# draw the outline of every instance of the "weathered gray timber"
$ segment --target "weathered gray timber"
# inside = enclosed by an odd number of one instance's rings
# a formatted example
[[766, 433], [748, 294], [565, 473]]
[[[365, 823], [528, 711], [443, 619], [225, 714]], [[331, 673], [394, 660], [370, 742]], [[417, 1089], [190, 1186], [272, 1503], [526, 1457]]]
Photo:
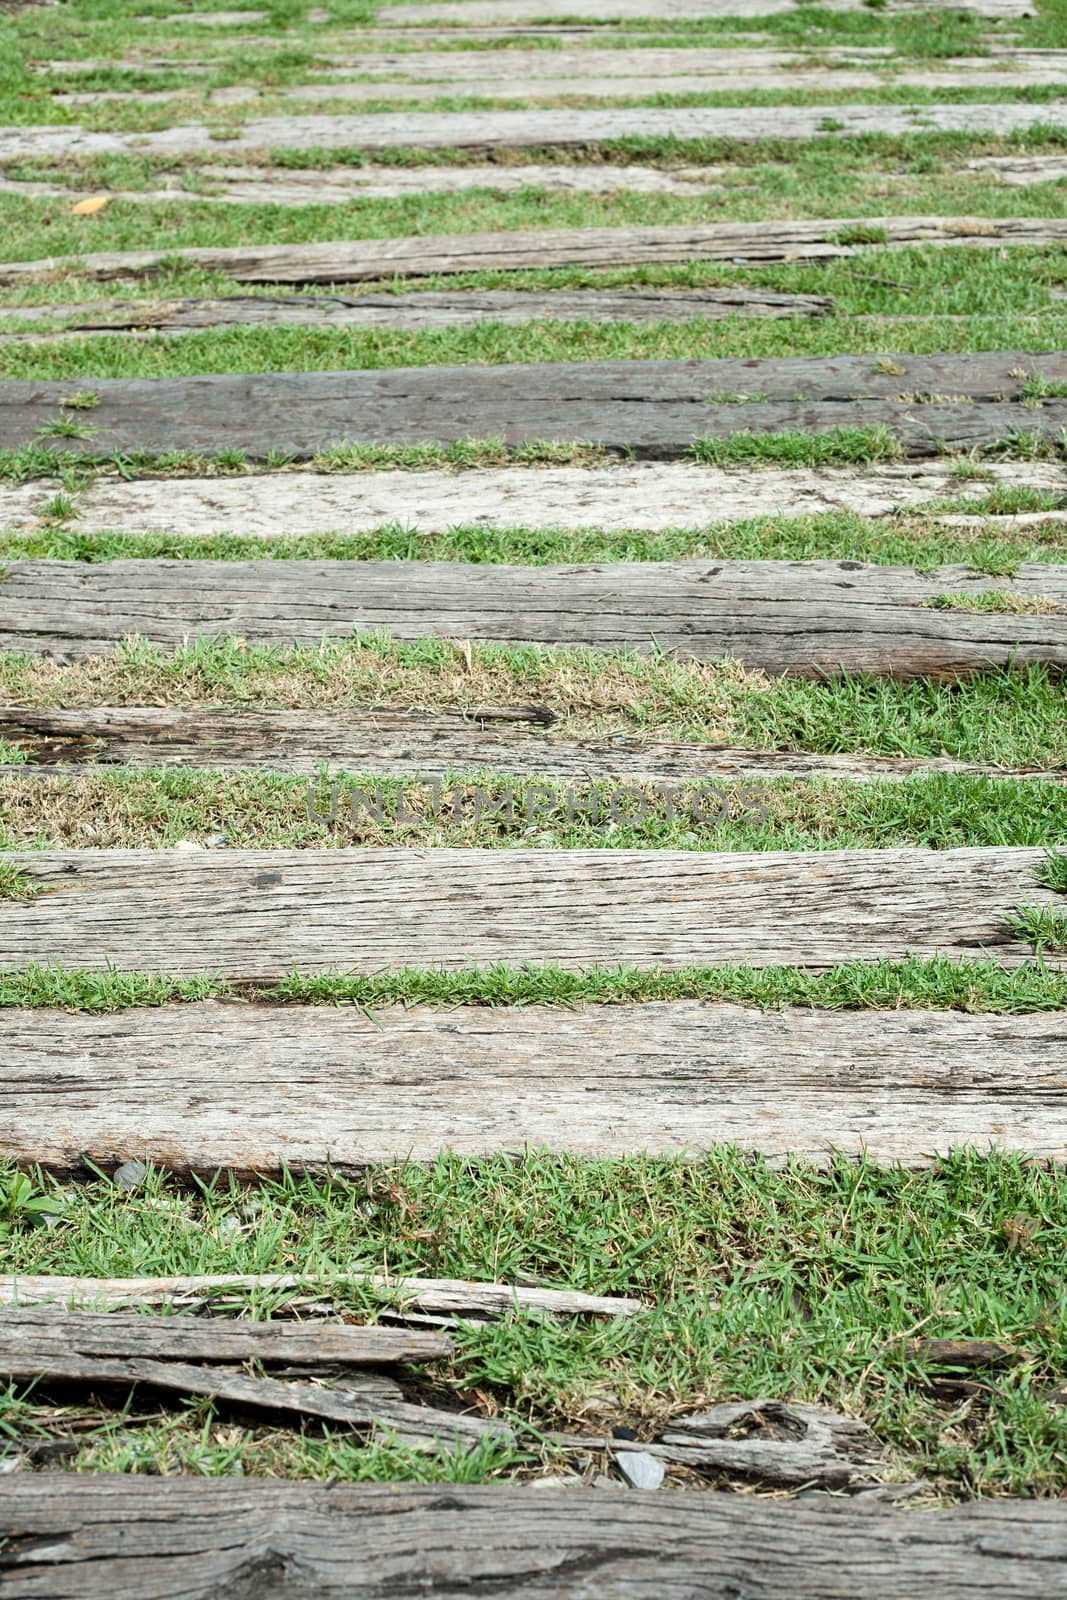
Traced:
[[886, 1468], [886, 1452], [863, 1422], [836, 1413], [824, 1406], [773, 1400], [758, 1400], [716, 1405], [703, 1412], [676, 1417], [659, 1443], [648, 1447], [656, 1457], [695, 1468], [753, 1479], [765, 1485], [783, 1488], [821, 1487], [836, 1490], [878, 1481], [878, 1474]]
[[1057, 1501], [995, 1499], [938, 1511], [906, 1513], [856, 1499], [786, 1501], [718, 1493], [649, 1495], [599, 1489], [332, 1484], [328, 1486], [258, 1480], [33, 1473], [9, 1477], [0, 1496], [0, 1568], [10, 1600], [136, 1600], [214, 1600], [221, 1595], [271, 1600], [351, 1600], [356, 1572], [361, 1600], [457, 1600], [476, 1592], [539, 1600], [724, 1600], [854, 1600], [860, 1572], [865, 1600], [911, 1600], [916, 1594], [951, 1595], [956, 1600], [1050, 1600], [1058, 1593], [1067, 1552], [1067, 1507]]
[[975, 157], [964, 164], [967, 171], [991, 171], [1003, 182], [1013, 186], [1026, 187], [1037, 183], [1062, 181], [1067, 175], [1067, 156], [1048, 155]]
[[[750, 433], [884, 427], [893, 433], [905, 454], [918, 458], [989, 445], [1015, 434], [1058, 440], [1067, 424], [1067, 401], [1025, 402], [1027, 374], [1060, 384], [1067, 360], [1059, 355], [1007, 352], [995, 355], [805, 358], [752, 360], [561, 363], [142, 379], [95, 379], [93, 420], [77, 440], [79, 454], [105, 456], [115, 452], [184, 450], [208, 455], [234, 448], [259, 461], [276, 452], [304, 460], [347, 441], [403, 445], [495, 437], [514, 445], [546, 439], [588, 442], [646, 457], [673, 459], [689, 454], [696, 439]], [[69, 450], [69, 436], [50, 432], [72, 388], [69, 383], [16, 380], [0, 384], [0, 449], [31, 444]]]
[[[601, 193], [619, 191], [695, 195], [721, 189], [721, 169], [714, 167], [664, 169], [630, 165], [561, 163], [555, 164], [432, 166], [402, 167], [368, 163], [360, 166], [301, 170], [267, 165], [188, 168], [166, 177], [167, 188], [128, 191], [110, 190], [111, 197], [138, 203], [162, 199], [193, 198], [199, 203], [207, 201], [295, 206], [307, 204], [340, 204], [361, 196], [394, 197], [410, 194], [462, 192], [482, 188], [505, 193], [533, 187], [554, 191]], [[0, 193], [72, 196], [69, 184], [0, 178]], [[195, 189], [182, 183], [186, 178], [197, 180]]]
[[[1017, 848], [731, 853], [642, 850], [413, 849], [401, 848], [248, 851], [120, 850], [33, 852], [5, 857], [24, 873], [37, 898], [0, 901], [0, 969], [54, 962], [64, 967], [218, 974], [238, 981], [275, 982], [294, 971], [388, 972], [414, 966], [459, 971], [500, 963], [555, 963], [568, 971], [600, 965], [667, 969], [726, 963], [822, 970], [840, 962], [934, 956], [987, 958], [1006, 968], [1026, 963], [1033, 955], [1011, 926], [1019, 902], [1060, 907], [1061, 898], [1036, 882], [1045, 852]], [[1067, 952], [1048, 952], [1049, 965], [1067, 969]]]
[[51, 1307], [0, 1310], [0, 1361], [23, 1344], [26, 1353], [98, 1357], [125, 1357], [238, 1363], [251, 1360], [267, 1363], [299, 1362], [303, 1365], [347, 1364], [369, 1366], [444, 1359], [454, 1352], [454, 1341], [441, 1332], [373, 1325], [361, 1326], [327, 1321], [295, 1322], [189, 1316], [153, 1316], [86, 1312], [63, 1312]]
[[886, 244], [977, 245], [994, 249], [1009, 245], [1051, 245], [1067, 241], [1067, 219], [917, 217], [773, 222], [728, 222], [668, 226], [496, 232], [465, 235], [435, 235], [246, 247], [190, 247], [167, 251], [89, 252], [83, 255], [0, 264], [0, 285], [64, 273], [101, 281], [154, 274], [175, 258], [227, 274], [235, 282], [271, 284], [330, 284], [475, 271], [574, 266], [603, 267], [702, 260], [763, 261], [849, 257], [871, 247], [861, 241], [873, 228]]
[[[182, 1175], [228, 1169], [245, 1175], [304, 1170], [351, 1171], [397, 1158], [431, 1161], [444, 1149], [471, 1157], [532, 1146], [585, 1157], [701, 1154], [721, 1143], [735, 1144], [779, 1163], [794, 1155], [824, 1166], [836, 1152], [919, 1168], [963, 1145], [1067, 1162], [1067, 1099], [1063, 1092], [1067, 1013], [1003, 1017], [942, 1011], [757, 1011], [696, 1001], [624, 1006], [485, 1008], [375, 1008], [373, 1019], [354, 1007], [271, 1007], [212, 1002], [98, 1016], [33, 1010], [0, 1012], [0, 1157], [72, 1174], [90, 1161], [107, 1171], [128, 1159], [146, 1160]], [[351, 1330], [357, 1353], [329, 1358], [366, 1361], [357, 1340], [376, 1329]], [[136, 1353], [121, 1347], [81, 1346], [83, 1354]], [[182, 1358], [197, 1352], [180, 1344], [157, 1352]], [[423, 1350], [379, 1359], [430, 1358]]]
[[232, 1367], [159, 1360], [149, 1356], [107, 1357], [81, 1354], [77, 1337], [62, 1318], [54, 1331], [37, 1321], [26, 1328], [0, 1320], [0, 1376], [15, 1383], [30, 1382], [47, 1391], [56, 1386], [144, 1388], [183, 1395], [196, 1395], [241, 1408], [330, 1421], [369, 1431], [383, 1430], [410, 1445], [460, 1449], [486, 1437], [512, 1438], [511, 1428], [476, 1417], [417, 1405], [398, 1398], [375, 1380], [349, 1379], [346, 1387], [334, 1388], [267, 1377], [251, 1377]]
[[[917, 509], [938, 498], [955, 497], [967, 487], [946, 462], [935, 460], [854, 468], [714, 467], [687, 462], [611, 462], [605, 465], [336, 473], [288, 471], [253, 475], [149, 478], [100, 476], [74, 495], [80, 532], [158, 532], [177, 538], [226, 533], [237, 527], [245, 537], [368, 533], [397, 523], [430, 535], [456, 527], [555, 529], [593, 528], [603, 531], [698, 530], [739, 519], [845, 510], [876, 518]], [[0, 526], [25, 533], [38, 531], [46, 507], [63, 486], [56, 479], [0, 485]], [[1052, 493], [1067, 502], [1067, 467], [1058, 462], [992, 462], [982, 464], [982, 487], [994, 484]]]
[[[417, 3], [386, 6], [378, 11], [376, 20], [383, 26], [414, 24], [494, 24], [582, 17], [601, 23], [645, 18], [648, 22], [733, 16], [754, 17], [792, 10], [791, 0], [654, 0], [579, 0], [519, 0], [437, 0], [436, 4]], [[967, 0], [966, 10], [979, 17], [1018, 18], [1034, 14], [1030, 0]], [[923, 0], [889, 0], [888, 10], [939, 9], [940, 0], [931, 7]], [[826, 0], [826, 10], [857, 10], [861, 0]]]
[[[219, 708], [97, 707], [74, 711], [0, 705], [0, 738], [19, 746], [28, 764], [0, 770], [19, 778], [110, 771], [114, 766], [224, 770], [258, 769], [311, 775], [329, 767], [370, 775], [438, 778], [479, 769], [515, 776], [571, 779], [618, 777], [656, 783], [685, 783], [726, 778], [744, 782], [786, 777], [899, 778], [935, 771], [999, 774], [1001, 770], [946, 758], [907, 759], [794, 751], [765, 751], [699, 743], [667, 743], [546, 737], [542, 730], [554, 720], [552, 713], [539, 706], [474, 708], [464, 713], [422, 713], [384, 709], [276, 710]], [[1032, 774], [1067, 782], [1067, 769], [1009, 774], [1012, 779]]]
[[[1039, 662], [1061, 669], [1067, 666], [1067, 565], [1022, 563], [1009, 580], [957, 565], [928, 572], [843, 561], [629, 562], [530, 567], [452, 562], [131, 560], [96, 563], [50, 560], [11, 561], [0, 584], [0, 649], [77, 658], [109, 652], [129, 636], [176, 648], [187, 638], [240, 637], [250, 642], [308, 646], [376, 631], [398, 639], [444, 638], [644, 652], [663, 650], [680, 659], [734, 659], [767, 673], [822, 677], [849, 671], [955, 680], [994, 664]], [[938, 603], [939, 597], [984, 595], [992, 589], [1035, 607], [1030, 611], [983, 611]]]
[[0, 1306], [57, 1305], [103, 1309], [133, 1306], [192, 1306], [254, 1291], [284, 1292], [297, 1291], [320, 1302], [350, 1285], [368, 1288], [398, 1301], [402, 1309], [448, 1317], [492, 1318], [506, 1315], [517, 1309], [535, 1315], [630, 1317], [641, 1309], [640, 1300], [592, 1295], [578, 1291], [461, 1280], [400, 1277], [357, 1270], [348, 1272], [293, 1274], [225, 1274], [105, 1279], [23, 1274], [0, 1276]]
[[[750, 141], [781, 139], [845, 139], [865, 135], [899, 136], [913, 132], [932, 131], [1004, 135], [1035, 127], [1063, 127], [1062, 103], [1035, 104], [996, 102], [906, 106], [884, 105], [658, 108], [651, 107], [503, 110], [460, 112], [407, 111], [357, 114], [317, 114], [252, 118], [236, 127], [236, 137], [226, 140], [229, 153], [267, 150], [428, 148], [433, 149], [572, 148], [634, 137]], [[218, 143], [210, 123], [200, 122], [152, 132], [98, 132], [74, 125], [64, 127], [32, 126], [0, 128], [0, 162], [59, 160], [114, 154], [159, 156], [217, 153]]]
[[520, 323], [534, 320], [648, 323], [718, 320], [735, 315], [779, 318], [828, 315], [833, 309], [833, 300], [824, 296], [777, 293], [739, 286], [731, 289], [689, 290], [604, 290], [420, 292], [408, 295], [370, 294], [347, 298], [332, 296], [239, 296], [210, 300], [188, 300], [159, 304], [133, 302], [27, 309], [23, 315], [34, 320], [61, 320], [64, 327], [53, 334], [0, 334], [0, 342], [36, 342], [118, 331], [142, 334], [163, 334], [235, 326], [383, 327], [417, 330], [495, 322]]

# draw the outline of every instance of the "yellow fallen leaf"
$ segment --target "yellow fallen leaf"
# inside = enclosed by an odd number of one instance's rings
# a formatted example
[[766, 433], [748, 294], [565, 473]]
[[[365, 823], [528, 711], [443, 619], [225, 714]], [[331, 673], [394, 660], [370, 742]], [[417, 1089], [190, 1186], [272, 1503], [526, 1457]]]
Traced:
[[92, 215], [97, 213], [107, 205], [111, 197], [107, 195], [95, 195], [82, 200], [71, 207], [71, 214], [80, 215]]

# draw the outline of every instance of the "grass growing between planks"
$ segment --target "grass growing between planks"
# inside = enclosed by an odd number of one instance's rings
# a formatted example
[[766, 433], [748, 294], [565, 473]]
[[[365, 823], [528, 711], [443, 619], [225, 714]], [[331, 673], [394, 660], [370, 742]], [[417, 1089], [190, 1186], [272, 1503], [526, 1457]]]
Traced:
[[695, 967], [673, 970], [595, 967], [576, 971], [532, 963], [516, 968], [501, 964], [452, 972], [414, 968], [370, 976], [349, 973], [293, 974], [272, 987], [240, 986], [207, 974], [188, 977], [31, 965], [24, 969], [0, 971], [0, 1008], [55, 1008], [94, 1014], [236, 996], [265, 1003], [351, 1005], [369, 1010], [392, 1005], [430, 1005], [435, 1007], [613, 1004], [679, 1000], [725, 1002], [771, 1010], [789, 1006], [855, 1010], [943, 1009], [1010, 1015], [1067, 1010], [1067, 973], [1049, 968], [1038, 958], [1010, 970], [980, 958], [962, 961], [940, 958], [844, 963], [818, 973], [802, 968]]
[[[223, 560], [297, 559], [392, 560], [445, 560], [532, 565], [617, 561], [668, 561], [691, 559], [857, 560], [930, 569], [957, 563], [994, 576], [1010, 576], [1023, 561], [1067, 562], [1067, 523], [1052, 521], [1019, 528], [991, 525], [955, 530], [918, 516], [871, 518], [849, 513], [828, 513], [795, 518], [770, 517], [659, 532], [513, 528], [458, 525], [432, 534], [396, 522], [362, 534], [313, 536], [218, 534], [195, 536], [117, 531], [83, 532], [79, 527], [77, 497], [63, 495], [41, 503], [39, 525], [31, 532], [0, 532], [0, 560], [45, 559], [105, 562], [118, 559]], [[1040, 492], [1016, 499], [1028, 509], [1051, 509], [1062, 496]]]
[[662, 657], [599, 655], [591, 651], [426, 641], [404, 643], [368, 635], [356, 641], [293, 649], [218, 641], [194, 642], [172, 653], [134, 640], [111, 655], [69, 664], [19, 654], [0, 656], [0, 697], [9, 704], [78, 707], [106, 705], [210, 705], [293, 708], [372, 706], [428, 712], [536, 703], [554, 716], [553, 736], [610, 735], [728, 743], [756, 748], [921, 757], [949, 756], [977, 763], [1051, 771], [1067, 766], [1067, 683], [1039, 667], [983, 672], [961, 685], [858, 677], [824, 682], [769, 678], [731, 664], [681, 663]]
[[[931, 1494], [949, 1499], [1008, 1493], [1058, 1497], [1066, 1485], [1067, 1414], [1050, 1393], [1064, 1378], [1065, 1319], [1060, 1241], [1067, 1223], [1067, 1189], [1061, 1173], [1017, 1158], [961, 1152], [920, 1173], [841, 1162], [822, 1172], [798, 1163], [781, 1172], [737, 1151], [718, 1150], [702, 1161], [558, 1159], [543, 1153], [372, 1169], [361, 1182], [286, 1179], [243, 1189], [223, 1181], [184, 1190], [156, 1173], [132, 1196], [101, 1179], [62, 1188], [39, 1178], [40, 1189], [64, 1202], [58, 1221], [47, 1229], [17, 1220], [3, 1248], [4, 1270], [104, 1276], [246, 1271], [337, 1272], [388, 1267], [392, 1272], [547, 1283], [642, 1298], [646, 1310], [611, 1323], [537, 1321], [522, 1315], [458, 1329], [458, 1354], [435, 1378], [464, 1404], [538, 1426], [630, 1426], [643, 1437], [680, 1412], [714, 1401], [774, 1395], [827, 1403], [865, 1419], [906, 1468], [924, 1475]], [[11, 1390], [0, 1400], [0, 1431], [27, 1438], [42, 1433], [76, 1439], [81, 1470], [232, 1472], [374, 1478], [409, 1474], [394, 1454], [359, 1450], [347, 1436], [247, 1428], [201, 1400], [166, 1418], [136, 1402], [117, 1414], [89, 1407], [50, 1413], [37, 1395]], [[937, 1393], [908, 1340], [922, 1336], [997, 1339], [1020, 1351], [1018, 1362], [963, 1399]], [[431, 1481], [537, 1471], [536, 1449], [522, 1468], [515, 1454], [423, 1461]], [[367, 1289], [351, 1288], [341, 1302], [365, 1316], [376, 1314]], [[285, 1312], [283, 1300], [258, 1297], [257, 1315]]]
[[312, 781], [279, 774], [227, 774], [198, 770], [121, 771], [43, 779], [18, 774], [0, 775], [0, 849], [163, 848], [190, 841], [244, 848], [387, 846], [433, 847], [650, 848], [733, 851], [1040, 846], [1067, 836], [1067, 784], [1035, 780], [1020, 784], [975, 775], [939, 773], [897, 781], [779, 780], [760, 784], [712, 783], [660, 785], [513, 780], [482, 772], [445, 777], [439, 784], [341, 777]]

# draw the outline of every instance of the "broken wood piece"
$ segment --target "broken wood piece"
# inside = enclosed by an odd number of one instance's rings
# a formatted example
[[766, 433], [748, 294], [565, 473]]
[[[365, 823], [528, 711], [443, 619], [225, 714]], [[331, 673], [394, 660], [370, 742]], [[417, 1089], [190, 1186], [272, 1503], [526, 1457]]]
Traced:
[[193, 1305], [226, 1295], [306, 1289], [321, 1299], [352, 1285], [394, 1298], [405, 1307], [454, 1316], [497, 1317], [516, 1311], [559, 1316], [631, 1316], [643, 1308], [639, 1300], [587, 1294], [579, 1291], [507, 1284], [394, 1276], [363, 1271], [329, 1274], [226, 1274], [104, 1279], [50, 1275], [17, 1274], [0, 1275], [0, 1307], [57, 1304], [73, 1307], [106, 1308], [136, 1305]]
[[0, 1349], [10, 1352], [22, 1344], [36, 1354], [100, 1357], [142, 1357], [183, 1361], [338, 1363], [368, 1366], [443, 1359], [454, 1353], [454, 1341], [445, 1334], [379, 1326], [320, 1321], [296, 1322], [180, 1316], [124, 1315], [120, 1313], [64, 1312], [52, 1308], [0, 1309]]
[[102, 281], [151, 275], [179, 260], [225, 274], [234, 282], [270, 284], [334, 284], [490, 270], [518, 270], [570, 266], [603, 267], [713, 260], [744, 263], [848, 257], [872, 248], [913, 244], [988, 247], [1057, 245], [1067, 240], [1067, 219], [1030, 218], [895, 217], [891, 218], [707, 223], [643, 227], [531, 230], [272, 245], [85, 253], [79, 256], [0, 264], [0, 285], [63, 275]]
[[[1067, 564], [1020, 563], [1012, 577], [996, 578], [962, 565], [925, 572], [849, 561], [610, 562], [573, 566], [517, 566], [453, 562], [317, 560], [228, 561], [121, 559], [102, 563], [55, 560], [10, 561], [0, 588], [0, 649], [79, 659], [108, 653], [134, 636], [173, 650], [188, 640], [234, 637], [286, 647], [318, 647], [323, 640], [382, 634], [401, 641], [431, 638], [672, 655], [676, 660], [734, 661], [768, 673], [823, 679], [856, 672], [954, 682], [995, 665], [1067, 667]], [[995, 591], [1002, 604], [968, 606], [967, 599]]]
[[[823, 970], [844, 962], [983, 958], [1010, 969], [1035, 959], [1014, 922], [1018, 905], [1060, 907], [1061, 897], [1038, 880], [1047, 856], [1040, 848], [978, 848], [731, 852], [622, 849], [561, 850], [379, 847], [330, 849], [33, 851], [4, 857], [24, 876], [29, 898], [1, 902], [0, 970], [52, 964], [75, 969], [218, 975], [237, 982], [275, 984], [294, 972], [380, 973], [422, 967], [458, 972], [493, 966], [550, 963], [569, 971], [618, 966], [669, 971], [726, 964]], [[1042, 958], [1053, 969], [1067, 969], [1067, 952], [1048, 948]]]
[[433, 1162], [444, 1150], [470, 1159], [527, 1147], [596, 1160], [642, 1155], [694, 1157], [729, 1143], [778, 1164], [793, 1158], [826, 1167], [837, 1155], [920, 1168], [958, 1148], [1007, 1150], [1054, 1162], [1067, 1162], [1067, 1113], [1057, 1101], [1067, 1034], [1064, 1013], [1008, 1016], [925, 1010], [767, 1011], [696, 1001], [628, 1005], [419, 1007], [271, 1006], [222, 1001], [90, 1015], [44, 1010], [0, 1010], [0, 1158], [74, 1175], [89, 1161], [105, 1172], [132, 1153], [179, 1176], [227, 1171], [248, 1179], [288, 1171], [350, 1173], [398, 1159]]
[[675, 1418], [659, 1444], [646, 1447], [659, 1458], [701, 1470], [754, 1479], [767, 1486], [783, 1488], [816, 1487], [828, 1489], [853, 1488], [882, 1481], [889, 1463], [886, 1452], [863, 1422], [840, 1415], [825, 1406], [770, 1399], [721, 1404], [704, 1411]]
[[356, 1573], [361, 1600], [411, 1600], [495, 1591], [515, 1600], [577, 1600], [594, 1592], [599, 1600], [659, 1600], [751, 1594], [756, 1580], [761, 1600], [855, 1600], [859, 1572], [865, 1600], [886, 1600], [946, 1590], [946, 1573], [954, 1600], [1047, 1600], [1067, 1557], [1067, 1506], [1056, 1500], [996, 1498], [934, 1511], [906, 1512], [848, 1497], [795, 1501], [722, 1493], [638, 1495], [626, 1488], [537, 1491], [522, 1485], [319, 1484], [234, 1478], [146, 1477], [124, 1474], [26, 1473], [7, 1479], [0, 1500], [0, 1571], [12, 1600], [47, 1594], [58, 1600], [174, 1600], [254, 1593], [256, 1600], [292, 1600], [297, 1591], [320, 1600], [351, 1600]]
[[925, 1367], [948, 1369], [979, 1370], [995, 1370], [1011, 1367], [1029, 1359], [1027, 1352], [998, 1341], [971, 1339], [928, 1338], [909, 1341], [908, 1352], [911, 1357]]

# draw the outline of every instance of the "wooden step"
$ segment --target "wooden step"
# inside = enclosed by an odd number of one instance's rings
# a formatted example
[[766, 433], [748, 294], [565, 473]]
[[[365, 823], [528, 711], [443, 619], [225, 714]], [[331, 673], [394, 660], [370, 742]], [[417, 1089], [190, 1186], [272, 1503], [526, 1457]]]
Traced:
[[[419, 849], [403, 848], [310, 850], [120, 850], [33, 852], [5, 857], [24, 874], [35, 899], [0, 901], [0, 970], [52, 963], [78, 969], [218, 974], [236, 980], [272, 983], [295, 971], [389, 972], [417, 966], [459, 971], [496, 964], [557, 964], [565, 970], [618, 965], [670, 970], [726, 963], [821, 970], [842, 962], [942, 956], [952, 959], [985, 957], [1008, 969], [1030, 961], [1034, 954], [1014, 933], [1010, 920], [1019, 903], [1060, 907], [1062, 898], [1037, 883], [1046, 852], [1022, 848], [726, 853], [637, 850]], [[1050, 967], [1067, 970], [1066, 951], [1045, 954]]]
[[[1013, 578], [992, 579], [967, 567], [944, 567], [928, 573], [852, 562], [628, 562], [530, 568], [441, 562], [119, 560], [101, 563], [10, 561], [0, 591], [0, 649], [77, 658], [108, 652], [132, 635], [174, 648], [189, 638], [239, 637], [251, 643], [307, 646], [373, 632], [404, 640], [439, 638], [591, 648], [602, 651], [664, 652], [682, 660], [736, 659], [754, 670], [818, 678], [848, 672], [955, 680], [996, 664], [1067, 666], [1067, 565], [1021, 564]], [[1007, 597], [1004, 604], [1036, 608], [1022, 613], [943, 607], [939, 597], [979, 597], [992, 590]]]
[[[270, 116], [237, 123], [225, 146], [229, 155], [252, 150], [385, 149], [566, 149], [638, 138], [742, 142], [903, 136], [932, 132], [1007, 136], [1033, 128], [1063, 127], [1062, 103], [962, 103], [955, 104], [716, 107], [489, 110], [466, 112], [407, 111], [359, 114]], [[93, 131], [80, 126], [11, 126], [0, 129], [0, 163], [65, 161], [104, 155], [171, 156], [218, 153], [217, 131], [210, 123], [195, 123], [154, 131]]]
[[[933, 461], [840, 468], [713, 467], [689, 462], [610, 462], [594, 466], [517, 466], [455, 470], [332, 472], [285, 471], [233, 476], [98, 477], [73, 494], [56, 480], [0, 484], [0, 527], [19, 533], [37, 532], [54, 496], [61, 490], [76, 504], [78, 533], [161, 533], [177, 539], [238, 532], [244, 539], [368, 533], [395, 524], [428, 536], [454, 528], [593, 529], [604, 532], [698, 530], [746, 519], [808, 516], [841, 510], [876, 518], [919, 509], [932, 501], [1004, 487], [1052, 494], [1067, 502], [1067, 466], [1056, 462], [990, 462], [970, 483], [953, 472], [950, 462]], [[999, 524], [1014, 530], [1016, 518], [983, 519], [991, 529]]]
[[0, 1011], [0, 1157], [67, 1173], [143, 1160], [184, 1175], [225, 1168], [245, 1176], [301, 1170], [351, 1171], [397, 1158], [431, 1162], [443, 1149], [474, 1157], [531, 1146], [589, 1158], [702, 1153], [732, 1143], [779, 1163], [792, 1155], [825, 1166], [835, 1153], [921, 1168], [959, 1146], [1002, 1149], [1067, 1162], [1067, 1111], [1061, 1091], [1067, 1039], [1067, 1012], [1008, 1017], [937, 1011], [759, 1011], [693, 1002], [565, 1007], [374, 1008], [252, 1005], [215, 1002], [93, 1016], [47, 1011]]
[[865, 1600], [893, 1600], [922, 1591], [945, 1592], [948, 1572], [954, 1600], [1050, 1600], [1050, 1578], [1067, 1557], [1067, 1508], [1058, 1500], [995, 1500], [912, 1514], [845, 1496], [792, 1501], [717, 1492], [641, 1494], [625, 1489], [331, 1483], [326, 1485], [244, 1479], [24, 1472], [11, 1475], [0, 1498], [0, 1569], [13, 1600], [44, 1593], [57, 1600], [169, 1600], [177, 1593], [199, 1600], [218, 1595], [351, 1600], [355, 1574], [360, 1600], [411, 1600], [492, 1591], [522, 1600], [581, 1600], [594, 1589], [600, 1600], [665, 1600], [698, 1595], [713, 1600], [759, 1592], [760, 1600], [854, 1600], [859, 1573]]
[[[650, 22], [694, 21], [722, 17], [760, 17], [794, 10], [792, 0], [653, 0], [583, 0], [575, 12], [576, 0], [437, 0], [434, 4], [421, 0], [416, 4], [392, 4], [379, 9], [375, 18], [380, 26], [433, 25], [496, 25], [528, 21], [564, 21], [578, 15], [601, 24], [618, 21], [646, 20]], [[958, 8], [974, 16], [993, 18], [1021, 18], [1034, 14], [1028, 0], [969, 0]], [[887, 9], [892, 12], [931, 10], [929, 0], [888, 0]], [[861, 11], [862, 0], [822, 0], [822, 8], [833, 11]], [[932, 10], [936, 13], [944, 0], [935, 0]]]
[[312, 775], [328, 767], [367, 775], [439, 778], [478, 769], [518, 777], [539, 777], [565, 781], [615, 777], [648, 783], [683, 784], [717, 778], [744, 782], [783, 778], [903, 779], [930, 772], [972, 773], [1014, 779], [1031, 776], [1067, 783], [1067, 770], [1004, 773], [1002, 769], [940, 757], [909, 759], [843, 754], [753, 750], [715, 744], [647, 742], [619, 739], [565, 739], [545, 735], [554, 714], [540, 706], [482, 707], [463, 712], [426, 713], [383, 709], [276, 710], [223, 708], [95, 707], [72, 711], [13, 705], [0, 706], [0, 738], [20, 746], [28, 765], [0, 769], [12, 776], [36, 777], [110, 771], [115, 767], [190, 768], [229, 771], [254, 769]]
[[[236, 282], [271, 284], [328, 284], [469, 272], [571, 267], [623, 267], [714, 260], [742, 263], [848, 257], [877, 246], [1057, 246], [1067, 240], [1067, 218], [902, 217], [788, 221], [704, 223], [645, 227], [563, 229], [410, 236], [273, 245], [206, 247], [105, 252], [0, 264], [0, 285], [67, 273], [102, 281], [155, 274], [179, 259], [224, 274]], [[535, 183], [538, 169], [514, 168]]]

